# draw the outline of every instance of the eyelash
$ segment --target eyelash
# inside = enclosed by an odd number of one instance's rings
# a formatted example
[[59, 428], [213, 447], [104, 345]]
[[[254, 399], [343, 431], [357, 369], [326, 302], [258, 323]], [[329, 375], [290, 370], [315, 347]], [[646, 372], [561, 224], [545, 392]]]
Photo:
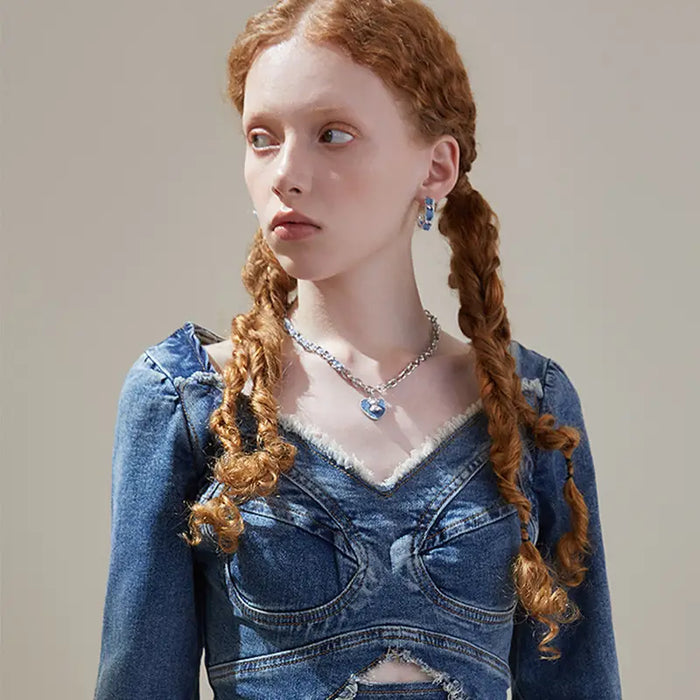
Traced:
[[[348, 134], [355, 138], [354, 134], [347, 130], [337, 127], [330, 127], [323, 130], [322, 135], [331, 132], [336, 131]], [[258, 132], [256, 132], [251, 134], [247, 142], [252, 146], [254, 151], [258, 151], [265, 150], [265, 147], [261, 148], [256, 148], [253, 144], [252, 139], [256, 136], [265, 136], [265, 134]]]

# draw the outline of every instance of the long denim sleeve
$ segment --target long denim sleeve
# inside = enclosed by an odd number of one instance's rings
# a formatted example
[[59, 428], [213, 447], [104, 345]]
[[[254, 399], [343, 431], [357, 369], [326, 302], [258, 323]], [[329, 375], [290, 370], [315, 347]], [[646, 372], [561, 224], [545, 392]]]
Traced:
[[[589, 537], [593, 552], [585, 562], [589, 568], [581, 585], [569, 589], [569, 595], [579, 606], [583, 618], [561, 627], [558, 635], [551, 643], [563, 653], [559, 660], [553, 661], [540, 659], [537, 644], [546, 628], [530, 618], [515, 625], [510, 656], [514, 700], [610, 700], [622, 698], [616, 651], [594, 466], [578, 393], [560, 365], [550, 359], [546, 368], [541, 413], [553, 413], [559, 424], [573, 425], [581, 432], [581, 441], [572, 456], [575, 484], [582, 494], [589, 509]], [[569, 507], [562, 494], [567, 471], [565, 459], [561, 451], [538, 450], [532, 484], [536, 495], [539, 518], [537, 545], [545, 555], [554, 555], [557, 540], [570, 526]]]
[[195, 481], [190, 438], [180, 398], [171, 378], [144, 352], [129, 369], [119, 399], [112, 460], [111, 527], [111, 551], [104, 609], [101, 650], [94, 700], [191, 700], [199, 697], [199, 667], [202, 647], [196, 607], [192, 556], [189, 546], [176, 535], [186, 528], [186, 507], [182, 500], [191, 494]]

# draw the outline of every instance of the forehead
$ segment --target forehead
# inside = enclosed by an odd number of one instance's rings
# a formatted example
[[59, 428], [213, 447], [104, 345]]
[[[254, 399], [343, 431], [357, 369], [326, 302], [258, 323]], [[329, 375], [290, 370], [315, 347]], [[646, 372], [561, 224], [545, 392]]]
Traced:
[[355, 63], [336, 46], [314, 44], [301, 38], [294, 38], [265, 49], [257, 56], [250, 69], [246, 80], [243, 118], [246, 122], [261, 117], [268, 116], [296, 118], [329, 116], [336, 113], [359, 118], [368, 112], [398, 116], [398, 109], [393, 97], [381, 80], [370, 69]]

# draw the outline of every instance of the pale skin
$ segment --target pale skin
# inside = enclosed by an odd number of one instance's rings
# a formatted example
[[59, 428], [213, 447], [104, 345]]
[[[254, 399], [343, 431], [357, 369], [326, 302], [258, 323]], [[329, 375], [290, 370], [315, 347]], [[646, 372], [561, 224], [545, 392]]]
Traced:
[[[299, 36], [262, 51], [248, 72], [242, 127], [246, 140], [245, 181], [266, 240], [283, 268], [298, 281], [298, 297], [288, 315], [293, 325], [306, 338], [326, 349], [370, 387], [395, 377], [428, 346], [432, 332], [417, 286], [411, 248], [412, 235], [440, 235], [415, 228], [425, 197], [439, 201], [453, 189], [459, 174], [459, 145], [451, 135], [442, 136], [428, 146], [414, 142], [394, 96], [373, 72], [355, 63], [335, 47], [313, 45]], [[358, 407], [364, 395], [317, 354], [306, 351], [287, 335], [283, 349], [284, 376], [276, 394], [281, 410], [321, 429], [365, 462], [379, 481], [448, 419], [462, 412], [479, 397], [470, 344], [441, 331], [435, 353], [384, 396], [390, 407], [379, 421], [369, 420]], [[281, 240], [271, 231], [270, 220], [281, 208], [293, 208], [320, 224], [319, 234], [296, 241]], [[430, 679], [417, 665], [387, 660], [366, 676], [375, 682], [410, 682]], [[231, 356], [231, 340], [205, 346], [219, 372]]]

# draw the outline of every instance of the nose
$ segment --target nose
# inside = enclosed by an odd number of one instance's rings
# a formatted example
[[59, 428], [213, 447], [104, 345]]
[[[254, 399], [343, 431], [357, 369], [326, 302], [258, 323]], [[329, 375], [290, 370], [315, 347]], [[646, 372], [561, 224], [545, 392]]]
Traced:
[[303, 146], [292, 138], [287, 140], [280, 148], [277, 157], [277, 161], [272, 184], [272, 190], [278, 195], [284, 195], [292, 191], [307, 191], [310, 183], [311, 171], [310, 157], [304, 150]]

